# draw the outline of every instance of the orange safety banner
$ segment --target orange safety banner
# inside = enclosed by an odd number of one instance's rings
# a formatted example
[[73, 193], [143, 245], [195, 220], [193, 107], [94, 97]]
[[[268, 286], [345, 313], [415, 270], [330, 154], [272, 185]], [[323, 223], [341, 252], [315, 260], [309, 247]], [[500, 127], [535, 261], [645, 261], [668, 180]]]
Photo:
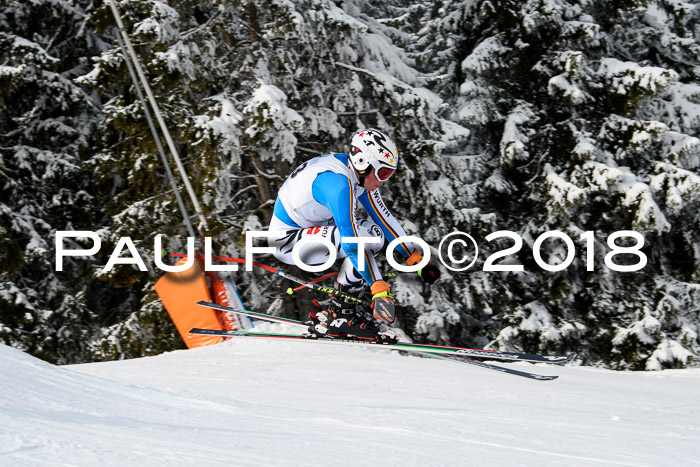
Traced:
[[[221, 273], [213, 272], [207, 272], [211, 285], [211, 291], [213, 295], [214, 303], [225, 306], [231, 306], [227, 291]], [[241, 328], [236, 321], [235, 315], [222, 312], [220, 312], [219, 318], [225, 330], [238, 330]]]
[[[196, 259], [192, 267], [184, 272], [168, 272], [156, 282], [155, 289], [188, 348], [192, 348], [220, 343], [223, 339], [217, 336], [190, 335], [189, 330], [195, 327], [209, 329], [223, 329], [216, 311], [196, 305], [199, 300], [211, 301], [211, 297], [200, 259]], [[183, 258], [177, 265], [185, 264], [187, 258]]]

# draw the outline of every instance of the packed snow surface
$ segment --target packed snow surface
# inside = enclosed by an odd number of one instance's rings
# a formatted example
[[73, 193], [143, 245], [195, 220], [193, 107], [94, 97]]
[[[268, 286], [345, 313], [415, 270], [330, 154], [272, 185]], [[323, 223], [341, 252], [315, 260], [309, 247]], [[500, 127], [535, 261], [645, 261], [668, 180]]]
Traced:
[[520, 363], [503, 364], [539, 373], [560, 375], [556, 381], [529, 380], [448, 361], [406, 356], [386, 350], [240, 338], [214, 346], [131, 360], [57, 367], [0, 344], [0, 465], [150, 466], [155, 465], [267, 465], [526, 466], [561, 465], [684, 466], [700, 465], [700, 369], [641, 373], [619, 372], [576, 366], [557, 366]]

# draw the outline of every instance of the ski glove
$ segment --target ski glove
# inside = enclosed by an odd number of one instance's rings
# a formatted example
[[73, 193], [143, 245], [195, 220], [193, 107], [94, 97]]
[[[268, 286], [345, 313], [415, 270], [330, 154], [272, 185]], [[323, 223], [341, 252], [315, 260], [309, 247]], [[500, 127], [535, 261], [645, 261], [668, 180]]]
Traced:
[[422, 279], [425, 284], [431, 285], [438, 281], [440, 277], [441, 273], [437, 266], [430, 261], [425, 267], [418, 271], [418, 274]]
[[372, 299], [373, 303], [372, 306], [374, 318], [378, 320], [391, 323], [395, 318], [395, 307], [393, 297], [390, 292], [386, 281], [375, 281], [370, 288], [372, 295], [373, 293]]
[[[441, 275], [440, 271], [434, 263], [429, 262], [426, 266], [417, 272], [425, 284], [431, 285], [438, 281]], [[411, 266], [418, 263], [422, 260], [422, 256], [417, 252], [419, 251], [414, 251], [411, 255], [406, 261], [407, 266]]]

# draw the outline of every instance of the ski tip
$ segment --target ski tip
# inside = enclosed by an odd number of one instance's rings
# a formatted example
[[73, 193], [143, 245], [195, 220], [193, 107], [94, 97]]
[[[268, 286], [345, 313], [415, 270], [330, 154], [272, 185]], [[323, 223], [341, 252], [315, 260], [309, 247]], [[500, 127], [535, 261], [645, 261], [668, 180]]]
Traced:
[[564, 362], [569, 362], [573, 360], [575, 358], [576, 354], [576, 353], [573, 352], [566, 355], [565, 354], [565, 358]]
[[561, 364], [570, 362], [575, 356], [577, 354], [573, 353], [570, 353], [563, 356], [559, 356], [543, 357], [546, 359], [545, 363], [548, 363]]

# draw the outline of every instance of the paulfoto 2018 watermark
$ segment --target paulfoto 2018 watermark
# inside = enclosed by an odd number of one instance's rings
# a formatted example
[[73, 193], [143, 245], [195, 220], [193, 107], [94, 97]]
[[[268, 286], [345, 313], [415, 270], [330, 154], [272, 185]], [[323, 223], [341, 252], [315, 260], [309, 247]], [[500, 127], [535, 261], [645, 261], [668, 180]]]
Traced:
[[[638, 232], [625, 230], [612, 233], [607, 238], [608, 251], [604, 257], [605, 267], [617, 272], [632, 272], [641, 270], [647, 263], [647, 257], [641, 250], [644, 245], [644, 237]], [[537, 238], [532, 245], [533, 258], [539, 267], [550, 272], [563, 271], [572, 264], [576, 256], [576, 247], [573, 241], [567, 234], [560, 231], [546, 231]], [[476, 264], [479, 252], [478, 244], [472, 236], [464, 232], [456, 231], [443, 237], [437, 249], [439, 261], [447, 269], [458, 272], [466, 271]], [[399, 272], [417, 272], [431, 260], [431, 250], [427, 242], [416, 236], [404, 236], [395, 239], [388, 244], [386, 258], [390, 266]], [[291, 257], [300, 269], [310, 272], [320, 272], [329, 269], [337, 259], [337, 247], [329, 240], [322, 237], [307, 237], [294, 245]], [[55, 262], [56, 271], [63, 271], [64, 258], [93, 256], [100, 251], [102, 242], [97, 233], [90, 231], [56, 231]], [[523, 272], [525, 267], [521, 264], [514, 264], [512, 259], [523, 247], [523, 240], [516, 232], [504, 230], [491, 233], [484, 238], [488, 243], [500, 238], [509, 239], [513, 244], [488, 256], [483, 263], [482, 272]], [[115, 265], [128, 264], [137, 266], [142, 272], [149, 270], [130, 237], [120, 237], [101, 272], [106, 273], [112, 270]], [[187, 237], [187, 259], [183, 264], [169, 265], [164, 263], [160, 253], [162, 249], [162, 236], [156, 235], [154, 239], [154, 261], [157, 268], [166, 272], [184, 272], [193, 266], [196, 257], [195, 238]], [[253, 254], [274, 254], [274, 247], [253, 245], [256, 239], [279, 237], [284, 232], [248, 231], [246, 235], [245, 255], [246, 271], [253, 271]], [[401, 243], [410, 242], [419, 247], [423, 254], [422, 261], [409, 267], [394, 260], [394, 251]], [[311, 243], [322, 244], [328, 251], [328, 258], [323, 264], [313, 265], [306, 264], [300, 256], [301, 247]], [[542, 257], [542, 247], [544, 243], [557, 239], [562, 242], [566, 253], [565, 259], [557, 264], [551, 264]], [[211, 237], [204, 237], [204, 270], [209, 271], [225, 271], [234, 272], [239, 270], [238, 264], [228, 265], [213, 264]], [[595, 271], [595, 231], [586, 231], [578, 237], [585, 243], [586, 271]], [[364, 247], [382, 241], [376, 237], [344, 237], [341, 243], [357, 245], [360, 270], [364, 270]], [[94, 243], [87, 249], [66, 247], [65, 239], [88, 238]], [[614, 257], [623, 254], [636, 256], [637, 260], [634, 264], [617, 264]], [[630, 246], [619, 246], [616, 241], [622, 238], [631, 238], [635, 243]], [[121, 256], [125, 248], [132, 256]], [[496, 260], [503, 260], [497, 265]]]

